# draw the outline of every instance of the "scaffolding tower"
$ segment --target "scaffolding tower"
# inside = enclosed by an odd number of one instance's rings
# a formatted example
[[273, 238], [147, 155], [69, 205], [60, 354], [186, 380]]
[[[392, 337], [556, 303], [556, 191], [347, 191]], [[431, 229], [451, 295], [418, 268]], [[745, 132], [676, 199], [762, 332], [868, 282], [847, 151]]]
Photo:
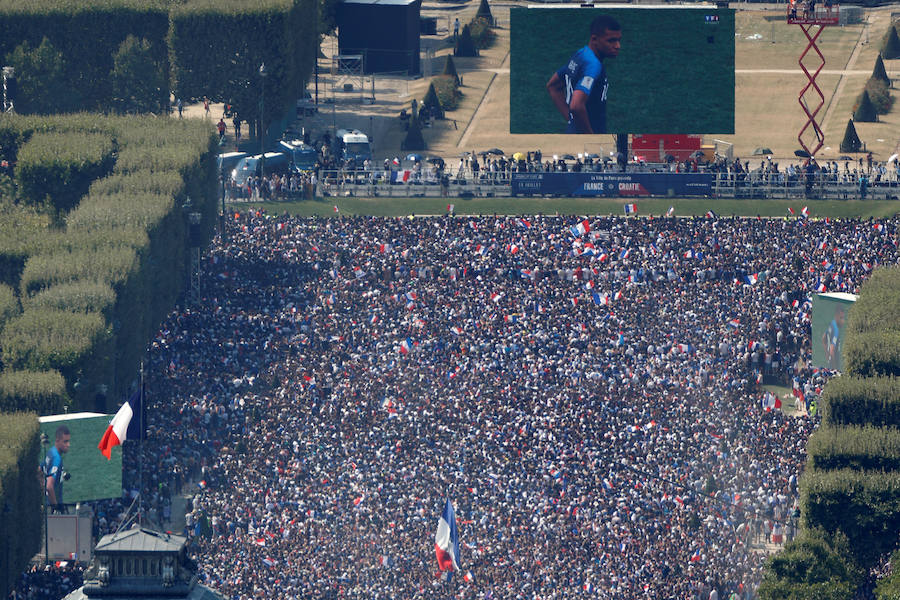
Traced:
[[[824, 136], [819, 119], [819, 114], [825, 103], [824, 95], [818, 85], [816, 79], [824, 67], [826, 61], [817, 44], [818, 39], [825, 27], [839, 24], [840, 20], [839, 6], [828, 1], [820, 8], [814, 0], [789, 0], [787, 7], [787, 23], [800, 26], [808, 42], [800, 56], [798, 62], [807, 79], [807, 83], [798, 95], [798, 101], [807, 119], [798, 135], [798, 142], [810, 159], [824, 146]], [[813, 50], [820, 60], [817, 68], [811, 72], [804, 63], [804, 59]], [[804, 137], [811, 127], [813, 139], [810, 143], [812, 148], [804, 141]]]

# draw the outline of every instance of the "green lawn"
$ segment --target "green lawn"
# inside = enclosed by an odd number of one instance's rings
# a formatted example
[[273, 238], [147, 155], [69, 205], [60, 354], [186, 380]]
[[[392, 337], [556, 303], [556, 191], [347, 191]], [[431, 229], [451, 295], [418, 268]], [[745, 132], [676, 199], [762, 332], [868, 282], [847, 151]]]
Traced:
[[[900, 207], [897, 201], [842, 201], [766, 200], [678, 199], [656, 198], [640, 199], [574, 198], [355, 198], [331, 198], [315, 201], [253, 203], [228, 205], [230, 210], [246, 211], [250, 207], [262, 207], [270, 214], [287, 213], [304, 216], [337, 216], [360, 215], [383, 216], [444, 215], [448, 203], [454, 203], [456, 215], [479, 214], [528, 214], [623, 215], [626, 202], [636, 202], [639, 216], [663, 215], [672, 205], [679, 216], [704, 215], [711, 209], [720, 217], [733, 215], [746, 216], [781, 217], [788, 215], [788, 207], [792, 207], [798, 215], [804, 205], [808, 206], [811, 217], [889, 217], [895, 215]], [[334, 212], [335, 204], [339, 209], [339, 213]]]

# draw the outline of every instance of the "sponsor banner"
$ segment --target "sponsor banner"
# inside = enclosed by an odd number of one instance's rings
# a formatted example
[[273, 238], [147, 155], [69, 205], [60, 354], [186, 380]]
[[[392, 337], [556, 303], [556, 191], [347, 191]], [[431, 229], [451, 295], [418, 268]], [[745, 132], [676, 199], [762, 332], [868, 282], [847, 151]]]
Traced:
[[615, 197], [654, 196], [707, 196], [712, 194], [714, 177], [712, 173], [585, 173], [559, 172], [537, 173], [522, 173], [512, 172], [511, 190], [512, 196], [521, 195], [598, 196]]

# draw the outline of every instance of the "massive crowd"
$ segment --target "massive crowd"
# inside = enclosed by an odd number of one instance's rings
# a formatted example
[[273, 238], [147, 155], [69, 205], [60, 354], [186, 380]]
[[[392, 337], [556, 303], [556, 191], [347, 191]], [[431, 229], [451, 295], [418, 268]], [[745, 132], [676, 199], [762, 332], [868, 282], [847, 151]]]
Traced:
[[[172, 315], [152, 345], [149, 385], [152, 405], [145, 463], [154, 489], [178, 465], [199, 484], [186, 527], [206, 581], [232, 598], [281, 597], [368, 598], [666, 598], [753, 597], [764, 557], [752, 543], [791, 528], [805, 443], [816, 419], [762, 410], [759, 379], [796, 377], [813, 397], [829, 375], [809, 367], [809, 297], [816, 289], [855, 292], [872, 267], [897, 261], [896, 222], [717, 219], [589, 218], [538, 217], [305, 219], [243, 213], [227, 220], [227, 233], [205, 257], [201, 301]], [[437, 578], [432, 542], [443, 498], [451, 497], [459, 520], [462, 571], [448, 583]]]
[[[813, 400], [831, 374], [810, 367], [810, 296], [818, 290], [855, 292], [873, 267], [897, 262], [897, 221], [570, 217], [302, 218], [247, 213], [228, 216], [225, 232], [204, 257], [200, 301], [173, 313], [152, 343], [148, 379], [149, 425], [143, 460], [145, 498], [162, 505], [189, 480], [195, 493], [184, 525], [205, 582], [231, 598], [475, 598], [480, 599], [651, 598], [753, 598], [765, 556], [761, 541], [792, 532], [806, 440], [817, 419], [762, 409], [760, 380], [792, 380]], [[433, 543], [438, 517], [447, 496], [455, 505], [460, 534], [461, 570], [448, 582], [438, 577]], [[136, 482], [135, 456], [126, 454], [126, 478]]]

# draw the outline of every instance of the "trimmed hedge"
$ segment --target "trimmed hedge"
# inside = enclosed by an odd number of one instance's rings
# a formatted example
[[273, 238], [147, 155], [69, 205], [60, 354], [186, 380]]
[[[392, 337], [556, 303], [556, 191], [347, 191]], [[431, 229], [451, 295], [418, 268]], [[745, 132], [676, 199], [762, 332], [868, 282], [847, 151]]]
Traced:
[[446, 57], [445, 65], [442, 74], [452, 77], [456, 85], [461, 84], [459, 75], [455, 66], [452, 55], [448, 54]]
[[846, 336], [843, 349], [845, 370], [850, 375], [866, 377], [889, 376], [900, 376], [900, 331], [886, 331], [884, 332], [872, 332], [858, 333]]
[[[457, 84], [451, 75], [442, 75], [433, 78], [429, 90], [430, 92], [432, 85], [441, 108], [441, 114], [443, 115], [444, 111], [456, 109], [462, 96]], [[427, 96], [422, 103], [427, 105]]]
[[94, 313], [74, 313], [52, 309], [32, 308], [16, 318], [9, 321], [0, 335], [0, 343], [4, 365], [15, 369], [38, 370], [59, 369], [64, 372], [76, 366], [94, 346], [105, 341], [109, 336], [104, 320], [101, 315]]
[[868, 94], [877, 114], [883, 115], [890, 112], [894, 101], [889, 89], [890, 84], [878, 78], [872, 77], [866, 82], [865, 90]]
[[803, 525], [807, 528], [821, 528], [830, 535], [841, 531], [849, 538], [851, 556], [863, 569], [868, 569], [884, 554], [895, 548], [900, 530], [900, 472], [886, 473], [843, 469], [831, 471], [807, 470], [802, 477], [800, 503]]
[[761, 600], [842, 600], [850, 598], [862, 575], [860, 571], [846, 561], [847, 539], [842, 535], [832, 537], [824, 535], [822, 531], [805, 531], [796, 539], [787, 543], [782, 551], [768, 559], [764, 575], [757, 592]]
[[42, 515], [42, 492], [39, 480], [35, 472], [40, 460], [38, 422], [35, 413], [0, 414], [0, 495], [0, 556], [6, 557], [0, 563], [0, 593], [4, 598], [8, 596], [17, 578], [27, 567], [31, 558], [39, 552], [41, 547]]
[[[10, 254], [20, 261], [9, 268], [11, 283], [18, 287], [24, 312], [9, 322], [0, 340], [7, 368], [30, 369], [58, 368], [65, 382], [63, 389], [78, 410], [97, 409], [93, 392], [101, 384], [108, 386], [107, 409], [113, 408], [134, 377], [147, 344], [180, 295], [186, 280], [185, 250], [189, 242], [182, 206], [190, 197], [193, 209], [202, 214], [201, 229], [203, 245], [211, 238], [217, 219], [216, 140], [211, 125], [202, 121], [148, 118], [101, 117], [95, 114], [44, 118], [12, 116], [0, 122], [0, 138], [23, 145], [37, 134], [83, 132], [106, 136], [118, 142], [118, 157], [111, 176], [93, 181], [89, 192], [67, 216], [64, 230], [46, 229], [10, 248]], [[56, 314], [77, 331], [50, 330], [65, 341], [65, 345], [50, 349], [43, 321], [46, 314]], [[65, 336], [70, 334], [82, 341], [80, 347]], [[84, 327], [86, 318], [91, 320], [91, 327]]]
[[869, 377], [900, 374], [900, 292], [900, 268], [894, 267], [876, 269], [869, 280], [862, 286], [859, 298], [853, 308], [849, 311], [847, 328], [843, 350], [845, 367], [847, 374]]
[[153, 91], [153, 96], [143, 100], [161, 109], [168, 105], [169, 50], [166, 41], [169, 25], [168, 4], [167, 0], [96, 0], [87, 2], [72, 0], [32, 0], [25, 2], [14, 0], [0, 0], [0, 56], [5, 56], [24, 41], [36, 48], [45, 37], [63, 56], [68, 58], [65, 73], [66, 93], [56, 99], [62, 111], [81, 110], [107, 110], [112, 108], [114, 59], [120, 46], [130, 33], [148, 40], [153, 63], [158, 65], [163, 88]]
[[847, 326], [847, 335], [851, 336], [858, 332], [891, 330], [900, 331], [900, 322], [897, 318], [900, 313], [900, 266], [877, 268], [861, 288], [859, 297], [853, 307], [848, 313]]
[[94, 248], [77, 247], [70, 251], [41, 254], [30, 257], [23, 273], [20, 291], [23, 297], [37, 293], [54, 285], [85, 279], [92, 281], [100, 281], [110, 285], [122, 282], [137, 265], [137, 256], [134, 248], [126, 246], [110, 246]]
[[34, 252], [36, 246], [43, 239], [50, 226], [50, 217], [46, 214], [38, 213], [32, 207], [18, 206], [6, 206], [0, 213], [0, 282], [17, 289], [19, 285], [21, 274], [28, 256]]
[[486, 18], [481, 17], [477, 17], [470, 22], [470, 32], [475, 46], [480, 49], [484, 49], [490, 46], [497, 36], [491, 28], [491, 21]]
[[823, 470], [851, 469], [858, 470], [878, 470], [883, 471], [900, 469], [900, 433], [896, 429], [869, 427], [822, 427], [809, 438], [807, 448], [808, 468]]
[[[259, 116], [260, 85], [264, 86], [266, 114], [277, 115], [294, 104], [311, 75], [318, 46], [318, 35], [314, 32], [316, 0], [261, 0], [252, 4], [241, 0], [190, 0], [184, 3], [172, 3], [169, 42], [172, 59], [172, 78], [176, 97], [197, 99], [207, 96], [212, 99], [231, 102], [243, 118], [254, 122]], [[264, 62], [268, 75], [263, 80], [257, 71]]]
[[73, 312], [100, 313], [109, 319], [116, 299], [116, 294], [108, 283], [91, 281], [86, 278], [50, 287], [30, 297], [26, 297], [25, 302], [27, 308], [41, 308], [59, 310], [67, 310]]
[[15, 291], [12, 287], [0, 283], [0, 330], [2, 330], [4, 324], [20, 312], [18, 300], [16, 296]]
[[898, 23], [894, 23], [888, 30], [882, 44], [882, 49], [881, 53], [885, 59], [895, 59], [900, 58], [900, 36], [898, 36]]
[[28, 410], [41, 414], [58, 414], [63, 412], [64, 408], [70, 404], [70, 398], [67, 393], [65, 380], [60, 372], [56, 370], [40, 371], [28, 371], [6, 370], [0, 374], [0, 411]]
[[114, 165], [115, 144], [107, 135], [73, 133], [40, 133], [33, 135], [18, 153], [15, 177], [18, 188], [17, 196], [27, 204], [41, 205], [47, 202], [58, 213], [67, 212], [76, 206], [80, 198], [86, 193], [93, 181], [109, 173]]
[[900, 379], [889, 377], [862, 378], [849, 376], [844, 376], [830, 380], [823, 391], [820, 406], [822, 414], [822, 424], [827, 427], [844, 426], [868, 426], [900, 428]]
[[432, 115], [436, 118], [444, 118], [444, 109], [436, 91], [434, 80], [432, 80], [422, 102], [422, 107], [428, 111]]
[[470, 24], [464, 25], [454, 48], [454, 56], [465, 57], [473, 57], [478, 55], [478, 48], [472, 35]]
[[878, 112], [871, 98], [867, 89], [864, 89], [858, 99], [854, 108], [853, 119], [857, 122], [876, 122]]
[[862, 143], [857, 133], [852, 119], [849, 118], [842, 141], [839, 148], [840, 152], [859, 152], [862, 146]]

